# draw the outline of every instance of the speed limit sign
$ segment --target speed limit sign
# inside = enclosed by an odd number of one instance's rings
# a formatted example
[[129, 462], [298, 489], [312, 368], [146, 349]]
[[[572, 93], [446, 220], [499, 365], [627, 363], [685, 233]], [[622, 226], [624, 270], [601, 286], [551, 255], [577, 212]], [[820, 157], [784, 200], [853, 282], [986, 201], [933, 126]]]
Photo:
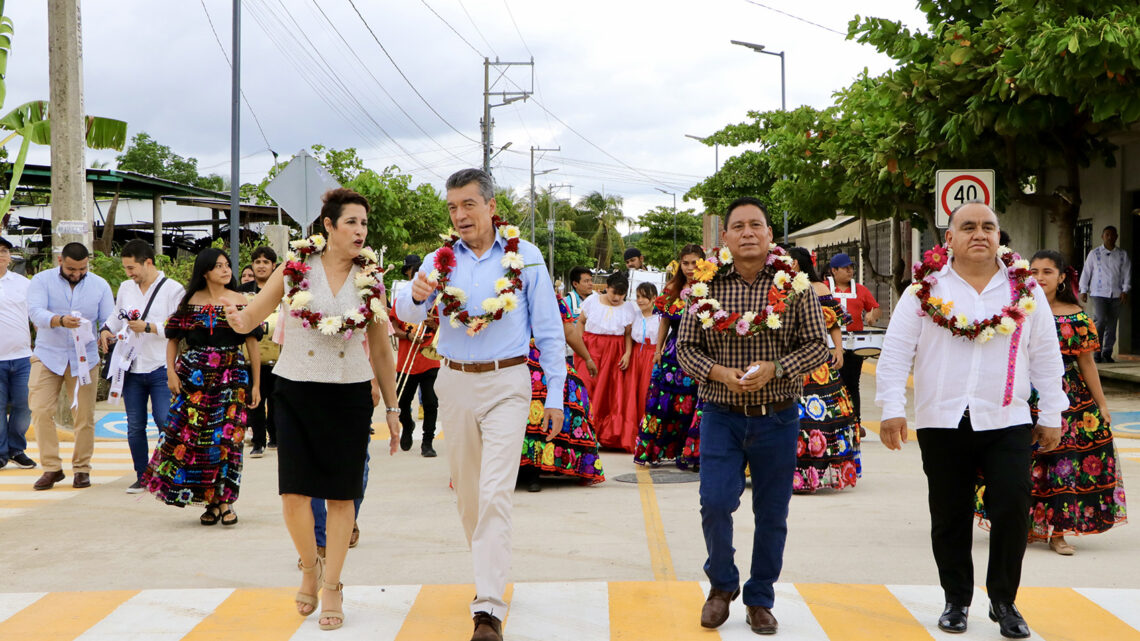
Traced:
[[977, 201], [993, 207], [994, 203], [995, 171], [990, 169], [980, 169], [976, 170], [937, 170], [936, 175], [935, 205], [936, 225], [941, 228], [949, 227], [950, 213], [959, 206], [968, 202]]

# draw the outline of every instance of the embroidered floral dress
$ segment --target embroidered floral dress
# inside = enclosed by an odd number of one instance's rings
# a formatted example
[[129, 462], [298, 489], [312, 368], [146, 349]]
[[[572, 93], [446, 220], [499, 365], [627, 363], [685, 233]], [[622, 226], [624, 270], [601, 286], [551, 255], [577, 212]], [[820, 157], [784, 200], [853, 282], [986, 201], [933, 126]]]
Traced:
[[[1031, 470], [1033, 504], [1030, 540], [1044, 540], [1057, 535], [1100, 533], [1126, 521], [1126, 505], [1123, 481], [1120, 475], [1110, 426], [1105, 423], [1078, 367], [1078, 357], [1082, 352], [1099, 352], [1100, 345], [1095, 326], [1084, 312], [1055, 316], [1065, 369], [1062, 385], [1071, 405], [1062, 414], [1062, 438], [1058, 447], [1048, 452], [1035, 453]], [[1036, 415], [1036, 393], [1030, 397], [1031, 407]]]
[[[842, 489], [855, 485], [861, 473], [860, 425], [849, 396], [836, 369], [827, 362], [803, 377], [803, 395], [799, 398], [800, 430], [797, 441], [797, 463], [793, 479], [793, 492], [808, 494], [822, 488]], [[836, 300], [829, 295], [819, 296], [827, 329], [845, 326], [850, 320]]]
[[655, 311], [670, 325], [660, 360], [653, 368], [643, 417], [641, 421], [635, 449], [634, 463], [656, 465], [674, 459], [680, 468], [695, 467], [699, 460], [699, 429], [693, 442], [686, 444], [695, 421], [698, 382], [682, 370], [677, 358], [677, 338], [680, 321], [687, 308], [686, 301], [661, 295], [655, 301]]
[[[549, 444], [541, 427], [548, 390], [545, 375], [540, 365], [540, 353], [532, 338], [527, 364], [531, 374], [532, 400], [522, 449], [521, 466], [534, 468], [542, 472], [559, 474], [576, 477], [590, 484], [599, 483], [605, 480], [602, 463], [599, 457], [597, 436], [589, 419], [589, 401], [585, 386], [574, 368], [568, 364], [563, 399], [564, 423], [561, 431]], [[558, 302], [564, 323], [574, 323], [564, 302], [560, 297]]]
[[[196, 504], [232, 503], [238, 498], [242, 468], [242, 446], [248, 416], [246, 406], [251, 394], [251, 370], [242, 348], [247, 336], [236, 332], [229, 327], [221, 307], [191, 305], [168, 318], [164, 330], [168, 339], [185, 339], [186, 349], [179, 354], [174, 367], [181, 384], [181, 391], [172, 398], [168, 425], [160, 426], [160, 435], [155, 451], [142, 479], [142, 485], [164, 503], [180, 507]], [[250, 335], [260, 339], [259, 329]]]

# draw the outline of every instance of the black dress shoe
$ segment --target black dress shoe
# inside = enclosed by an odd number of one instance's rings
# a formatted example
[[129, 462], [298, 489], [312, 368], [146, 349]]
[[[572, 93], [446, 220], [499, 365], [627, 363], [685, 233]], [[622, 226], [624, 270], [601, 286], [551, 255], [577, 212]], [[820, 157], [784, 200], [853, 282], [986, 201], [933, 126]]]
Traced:
[[406, 451], [410, 450], [413, 443], [413, 429], [404, 429], [401, 434], [400, 443], [401, 450]]
[[1018, 639], [1030, 637], [1030, 632], [1027, 624], [1013, 603], [990, 602], [989, 615], [991, 620], [999, 623], [1000, 631], [1002, 637]]
[[431, 443], [421, 444], [421, 456], [427, 458], [432, 458], [437, 456], [437, 452], [436, 452], [433, 447]]
[[968, 606], [960, 606], [949, 603], [946, 603], [944, 610], [938, 621], [938, 628], [943, 631], [951, 633], [963, 633], [967, 630]]
[[1103, 354], [1102, 357], [1102, 362], [1109, 364], [1113, 364], [1116, 362], [1112, 356], [1107, 354]]

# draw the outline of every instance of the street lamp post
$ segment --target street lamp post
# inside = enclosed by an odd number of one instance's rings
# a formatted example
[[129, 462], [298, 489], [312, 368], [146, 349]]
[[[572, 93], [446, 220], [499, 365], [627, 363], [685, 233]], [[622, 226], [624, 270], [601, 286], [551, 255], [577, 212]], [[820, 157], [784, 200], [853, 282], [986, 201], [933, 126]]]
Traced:
[[654, 188], [658, 191], [664, 194], [671, 195], [673, 199], [673, 216], [674, 220], [673, 231], [673, 253], [675, 254], [677, 250], [676, 246], [677, 242], [677, 218], [676, 197], [676, 193], [674, 192], [667, 191], [661, 188]]
[[[775, 52], [767, 51], [763, 45], [735, 40], [730, 40], [731, 44], [742, 46], [758, 53], [776, 56], [780, 57], [781, 85], [781, 111], [786, 111], [786, 93], [785, 70], [785, 52]], [[788, 242], [789, 229], [788, 218], [788, 213], [785, 209], [783, 213], [784, 223], [784, 244]], [[786, 180], [786, 175], [782, 178]]]
[[[714, 143], [714, 154], [715, 172], [719, 172], [719, 143]], [[703, 137], [684, 133], [685, 137], [693, 139], [706, 144], [708, 137]]]

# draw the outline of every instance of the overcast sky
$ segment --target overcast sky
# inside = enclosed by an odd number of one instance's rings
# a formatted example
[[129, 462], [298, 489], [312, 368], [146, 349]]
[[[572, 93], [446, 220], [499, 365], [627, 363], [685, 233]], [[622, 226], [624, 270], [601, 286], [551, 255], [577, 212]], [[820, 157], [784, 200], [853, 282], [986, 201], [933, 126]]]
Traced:
[[[772, 51], [786, 51], [787, 105], [828, 106], [833, 91], [850, 83], [865, 66], [874, 74], [888, 69], [890, 60], [831, 31], [782, 15], [779, 10], [843, 33], [854, 12], [898, 20], [914, 28], [925, 26], [914, 0], [765, 0], [762, 6], [747, 0], [676, 1], [566, 0], [355, 0], [363, 21], [348, 0], [242, 0], [242, 83], [251, 110], [242, 106], [241, 182], [258, 182], [272, 164], [271, 148], [285, 158], [315, 142], [337, 148], [356, 147], [368, 165], [379, 170], [390, 163], [441, 190], [447, 174], [465, 166], [479, 166], [484, 56], [514, 62], [534, 60], [534, 99], [492, 109], [495, 146], [512, 145], [492, 162], [496, 181], [523, 193], [529, 186], [529, 147], [562, 147], [535, 163], [538, 170], [558, 169], [537, 179], [539, 184], [568, 184], [574, 199], [595, 190], [624, 196], [626, 216], [636, 217], [655, 205], [672, 206], [672, 199], [655, 188], [676, 192], [680, 209], [682, 194], [714, 170], [714, 151], [683, 135], [707, 135], [726, 124], [743, 121], [747, 111], [780, 108], [780, 59], [729, 44], [732, 39], [764, 44]], [[231, 2], [227, 0], [86, 0], [82, 5], [86, 113], [126, 120], [130, 136], [143, 130], [181, 155], [196, 157], [203, 172], [229, 175]], [[15, 24], [4, 112], [28, 100], [49, 98], [46, 3], [22, 1], [4, 7]], [[530, 67], [515, 67], [491, 89], [499, 92], [531, 89]], [[48, 163], [47, 147], [33, 149], [29, 162]], [[115, 153], [88, 151], [88, 162], [113, 159]], [[720, 149], [721, 162], [732, 150]]]

